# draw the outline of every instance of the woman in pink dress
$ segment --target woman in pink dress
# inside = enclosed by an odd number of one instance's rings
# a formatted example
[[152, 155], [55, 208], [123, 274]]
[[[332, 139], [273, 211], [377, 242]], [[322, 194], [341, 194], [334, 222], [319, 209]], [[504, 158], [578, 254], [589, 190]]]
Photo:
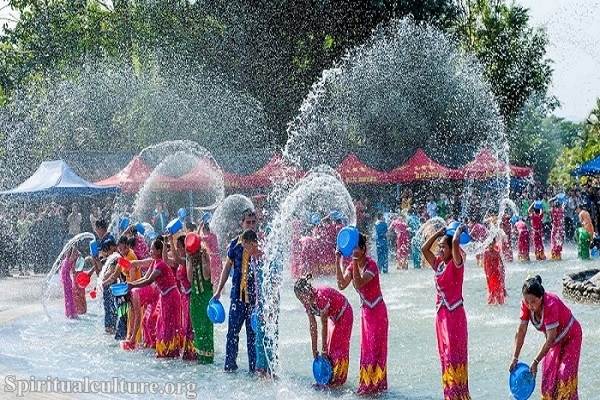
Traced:
[[[455, 232], [453, 237], [446, 235], [444, 227], [429, 238], [422, 248], [423, 255], [435, 272], [435, 281], [437, 293], [436, 308], [436, 332], [439, 356], [441, 361], [443, 390], [445, 400], [466, 400], [470, 399], [468, 383], [468, 332], [466, 315], [463, 304], [463, 297], [462, 290], [464, 274], [464, 256], [459, 244], [461, 234], [466, 228], [462, 224]], [[431, 249], [437, 239], [438, 255], [434, 255]]]
[[218, 287], [219, 282], [222, 270], [222, 261], [218, 239], [215, 233], [212, 232], [209, 227], [210, 217], [203, 217], [203, 221], [200, 225], [199, 232], [203, 245], [207, 249], [210, 260], [211, 280], [213, 287]]
[[[143, 278], [128, 284], [129, 288], [133, 290], [149, 286], [154, 283], [159, 293], [157, 307], [159, 310], [158, 318], [156, 324], [156, 341], [155, 345], [157, 358], [170, 357], [179, 357], [181, 348], [180, 331], [181, 322], [180, 298], [174, 274], [170, 267], [165, 263], [162, 257], [163, 249], [164, 245], [162, 239], [157, 239], [152, 243], [151, 250], [151, 254], [153, 261], [152, 266]], [[136, 264], [135, 260], [132, 264]]]
[[171, 266], [177, 266], [175, 274], [180, 295], [181, 309], [181, 335], [182, 359], [192, 361], [197, 360], [197, 354], [194, 345], [194, 333], [190, 318], [190, 301], [191, 285], [187, 275], [185, 241], [185, 236], [181, 235], [175, 240], [171, 235], [171, 249], [176, 249], [169, 255], [163, 250], [163, 259]]
[[76, 319], [78, 316], [74, 300], [74, 285], [78, 285], [72, 281], [72, 277], [76, 260], [79, 256], [79, 253], [75, 247], [71, 247], [68, 251], [61, 263], [60, 274], [64, 292], [65, 312], [65, 316], [69, 319]]
[[564, 239], [564, 209], [562, 205], [555, 199], [553, 205], [551, 212], [551, 260], [561, 260], [563, 256], [561, 256]]
[[501, 228], [504, 233], [504, 236], [502, 242], [502, 257], [504, 261], [509, 262], [513, 262], [512, 232], [512, 228], [509, 215], [506, 211], [502, 217], [501, 224]]
[[390, 228], [395, 232], [396, 238], [396, 255], [397, 259], [398, 269], [408, 269], [408, 260], [410, 253], [410, 235], [408, 230], [408, 226], [402, 216], [399, 216], [391, 222]]
[[529, 210], [529, 216], [531, 221], [531, 225], [533, 240], [534, 249], [536, 260], [540, 261], [546, 259], [543, 240], [544, 239], [543, 220], [544, 213], [542, 208], [534, 208], [535, 202], [530, 205]]
[[387, 390], [388, 315], [386, 306], [384, 302], [380, 286], [378, 267], [374, 260], [367, 256], [366, 236], [362, 232], [359, 236], [358, 246], [353, 250], [352, 261], [348, 267], [344, 267], [341, 254], [336, 251], [336, 271], [338, 287], [342, 291], [352, 282], [361, 299], [361, 351], [358, 394], [375, 394]]
[[533, 376], [537, 374], [538, 364], [542, 361], [542, 400], [578, 400], [578, 371], [582, 340], [582, 329], [579, 323], [573, 316], [571, 311], [557, 295], [545, 292], [540, 275], [526, 280], [522, 290], [523, 297], [520, 317], [521, 323], [517, 331], [515, 342], [514, 357], [509, 369], [512, 371], [516, 365], [526, 336], [528, 326], [530, 321], [534, 327], [545, 335], [546, 339], [531, 365], [530, 369]]
[[329, 385], [334, 387], [343, 385], [346, 381], [348, 372], [350, 343], [353, 320], [353, 311], [347, 299], [338, 291], [329, 287], [321, 287], [313, 288], [310, 282], [313, 276], [309, 274], [305, 277], [298, 279], [295, 284], [294, 289], [296, 296], [305, 307], [309, 322], [313, 357], [318, 357], [318, 341], [316, 316], [320, 316], [321, 324], [322, 354], [330, 359], [333, 367], [333, 376]]
[[494, 240], [483, 253], [483, 265], [486, 276], [488, 300], [487, 300], [488, 304], [504, 304], [506, 291], [505, 288], [505, 280], [504, 267], [501, 255], [497, 247], [496, 241]]
[[515, 224], [515, 228], [517, 232], [518, 261], [523, 262], [530, 262], [530, 255], [529, 257], [530, 246], [529, 231], [525, 222], [521, 220]]

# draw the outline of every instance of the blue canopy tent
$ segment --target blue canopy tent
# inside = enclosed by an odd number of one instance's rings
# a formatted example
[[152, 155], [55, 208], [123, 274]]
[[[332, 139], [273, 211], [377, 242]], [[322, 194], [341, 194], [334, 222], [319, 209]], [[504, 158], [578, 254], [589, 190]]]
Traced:
[[2, 196], [25, 198], [66, 198], [82, 196], [97, 196], [114, 194], [118, 191], [118, 187], [106, 187], [98, 186], [87, 181], [79, 176], [62, 160], [42, 162], [36, 171], [31, 177], [14, 189], [0, 192]]
[[600, 156], [597, 157], [585, 163], [571, 172], [571, 175], [576, 176], [593, 176], [600, 175]]

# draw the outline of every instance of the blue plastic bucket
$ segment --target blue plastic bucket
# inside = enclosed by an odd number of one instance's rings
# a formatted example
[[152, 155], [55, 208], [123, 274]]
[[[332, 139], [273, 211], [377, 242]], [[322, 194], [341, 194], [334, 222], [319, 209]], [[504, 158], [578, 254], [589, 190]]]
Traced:
[[124, 216], [123, 218], [122, 216], [119, 222], [119, 230], [122, 232], [126, 230], [129, 226], [129, 223], [130, 221], [128, 217]]
[[215, 299], [211, 299], [207, 307], [207, 314], [210, 320], [214, 324], [219, 324], [225, 322], [225, 311], [223, 306], [219, 300]]
[[521, 218], [517, 215], [513, 215], [510, 220], [510, 223], [513, 225], [517, 223]]
[[[455, 221], [450, 224], [446, 227], [446, 232], [445, 230], [446, 235], [453, 237], [457, 228], [461, 225], [460, 223]], [[468, 232], [464, 231], [460, 234], [459, 242], [462, 246], [467, 244], [472, 240]]]
[[96, 240], [92, 240], [89, 245], [90, 255], [93, 257], [98, 257], [100, 249], [100, 245], [98, 241]]
[[178, 218], [181, 220], [185, 220], [185, 219], [187, 216], [187, 210], [184, 208], [180, 208], [178, 211]]
[[359, 232], [357, 228], [353, 226], [346, 226], [340, 230], [337, 236], [337, 247], [344, 257], [350, 257], [358, 244], [359, 236]]
[[517, 363], [517, 364], [509, 376], [509, 387], [513, 397], [517, 400], [525, 400], [529, 399], [535, 388], [535, 379], [531, 373], [529, 366], [523, 363]]
[[110, 288], [111, 292], [114, 297], [118, 297], [123, 296], [127, 294], [129, 289], [127, 283], [117, 283], [110, 286]]
[[538, 200], [534, 202], [534, 209], [541, 210], [543, 207], [543, 202], [540, 200]]
[[141, 223], [137, 223], [139, 224], [136, 224], [135, 228], [138, 234], [139, 233], [140, 235], [144, 235], [145, 231], [145, 228], [143, 224]]
[[313, 362], [313, 375], [315, 380], [318, 385], [328, 385], [331, 381], [333, 374], [333, 370], [332, 366], [330, 362], [326, 357], [320, 355], [315, 358]]
[[178, 218], [176, 218], [169, 222], [167, 226], [166, 227], [167, 232], [173, 235], [180, 231], [183, 227], [183, 225], [182, 221]]
[[313, 225], [318, 225], [321, 221], [321, 217], [319, 213], [312, 213], [310, 217], [310, 223]]

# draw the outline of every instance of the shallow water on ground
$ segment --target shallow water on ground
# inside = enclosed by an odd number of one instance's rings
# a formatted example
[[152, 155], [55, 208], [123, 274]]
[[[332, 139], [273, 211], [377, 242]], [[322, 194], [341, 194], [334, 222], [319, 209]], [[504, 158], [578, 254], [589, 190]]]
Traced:
[[[239, 372], [232, 374], [222, 372], [225, 346], [226, 324], [215, 326], [216, 365], [202, 366], [179, 360], [157, 360], [152, 351], [145, 350], [128, 353], [121, 351], [117, 342], [103, 333], [103, 317], [99, 300], [88, 303], [90, 313], [77, 321], [65, 321], [59, 302], [50, 307], [52, 319], [48, 321], [41, 313], [20, 318], [0, 328], [0, 376], [14, 374], [24, 377], [45, 378], [111, 380], [115, 377], [137, 382], [195, 382], [198, 399], [314, 399], [321, 398], [354, 399], [358, 380], [360, 332], [359, 299], [352, 287], [345, 289], [355, 313], [351, 350], [351, 359], [348, 382], [342, 389], [334, 391], [317, 391], [312, 386], [310, 343], [307, 318], [301, 305], [294, 297], [289, 279], [282, 297], [281, 332], [280, 345], [283, 373], [276, 383], [258, 380], [246, 373], [245, 336], [243, 330], [240, 342]], [[512, 357], [513, 338], [518, 322], [521, 283], [530, 274], [540, 274], [548, 291], [561, 293], [561, 280], [565, 273], [598, 266], [598, 261], [583, 262], [576, 260], [574, 250], [567, 250], [564, 261], [507, 265], [508, 302], [503, 306], [487, 306], [486, 301], [485, 279], [482, 269], [476, 266], [473, 258], [467, 261], [464, 294], [469, 326], [469, 382], [473, 399], [509, 399], [507, 367]], [[383, 294], [388, 307], [390, 325], [388, 367], [389, 392], [382, 398], [425, 400], [441, 398], [441, 376], [434, 331], [435, 295], [432, 270], [392, 271], [382, 277]], [[598, 359], [600, 344], [600, 306], [574, 304], [567, 300], [577, 318], [582, 324], [584, 335], [579, 381], [580, 399], [600, 399], [600, 363]], [[542, 342], [544, 336], [530, 327], [522, 355], [523, 361], [530, 363]], [[106, 394], [103, 398], [138, 398], [134, 396]], [[334, 286], [334, 279], [328, 278], [318, 282]], [[144, 398], [165, 398], [160, 395], [143, 395]], [[183, 393], [179, 398], [194, 398]]]

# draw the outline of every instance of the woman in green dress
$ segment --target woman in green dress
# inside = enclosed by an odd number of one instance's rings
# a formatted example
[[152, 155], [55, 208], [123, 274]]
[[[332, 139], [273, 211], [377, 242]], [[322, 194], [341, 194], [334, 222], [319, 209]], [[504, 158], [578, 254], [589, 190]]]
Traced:
[[[192, 253], [186, 250], [186, 267], [188, 279], [191, 283], [190, 304], [190, 316], [194, 334], [194, 344], [197, 354], [199, 364], [212, 364], [214, 360], [214, 351], [213, 324], [209, 319], [207, 313], [207, 308], [210, 300], [213, 296], [213, 287], [211, 281], [210, 258], [207, 250], [203, 244], [199, 249]], [[197, 235], [197, 241], [201, 240], [198, 235], [194, 232], [187, 235]]]

